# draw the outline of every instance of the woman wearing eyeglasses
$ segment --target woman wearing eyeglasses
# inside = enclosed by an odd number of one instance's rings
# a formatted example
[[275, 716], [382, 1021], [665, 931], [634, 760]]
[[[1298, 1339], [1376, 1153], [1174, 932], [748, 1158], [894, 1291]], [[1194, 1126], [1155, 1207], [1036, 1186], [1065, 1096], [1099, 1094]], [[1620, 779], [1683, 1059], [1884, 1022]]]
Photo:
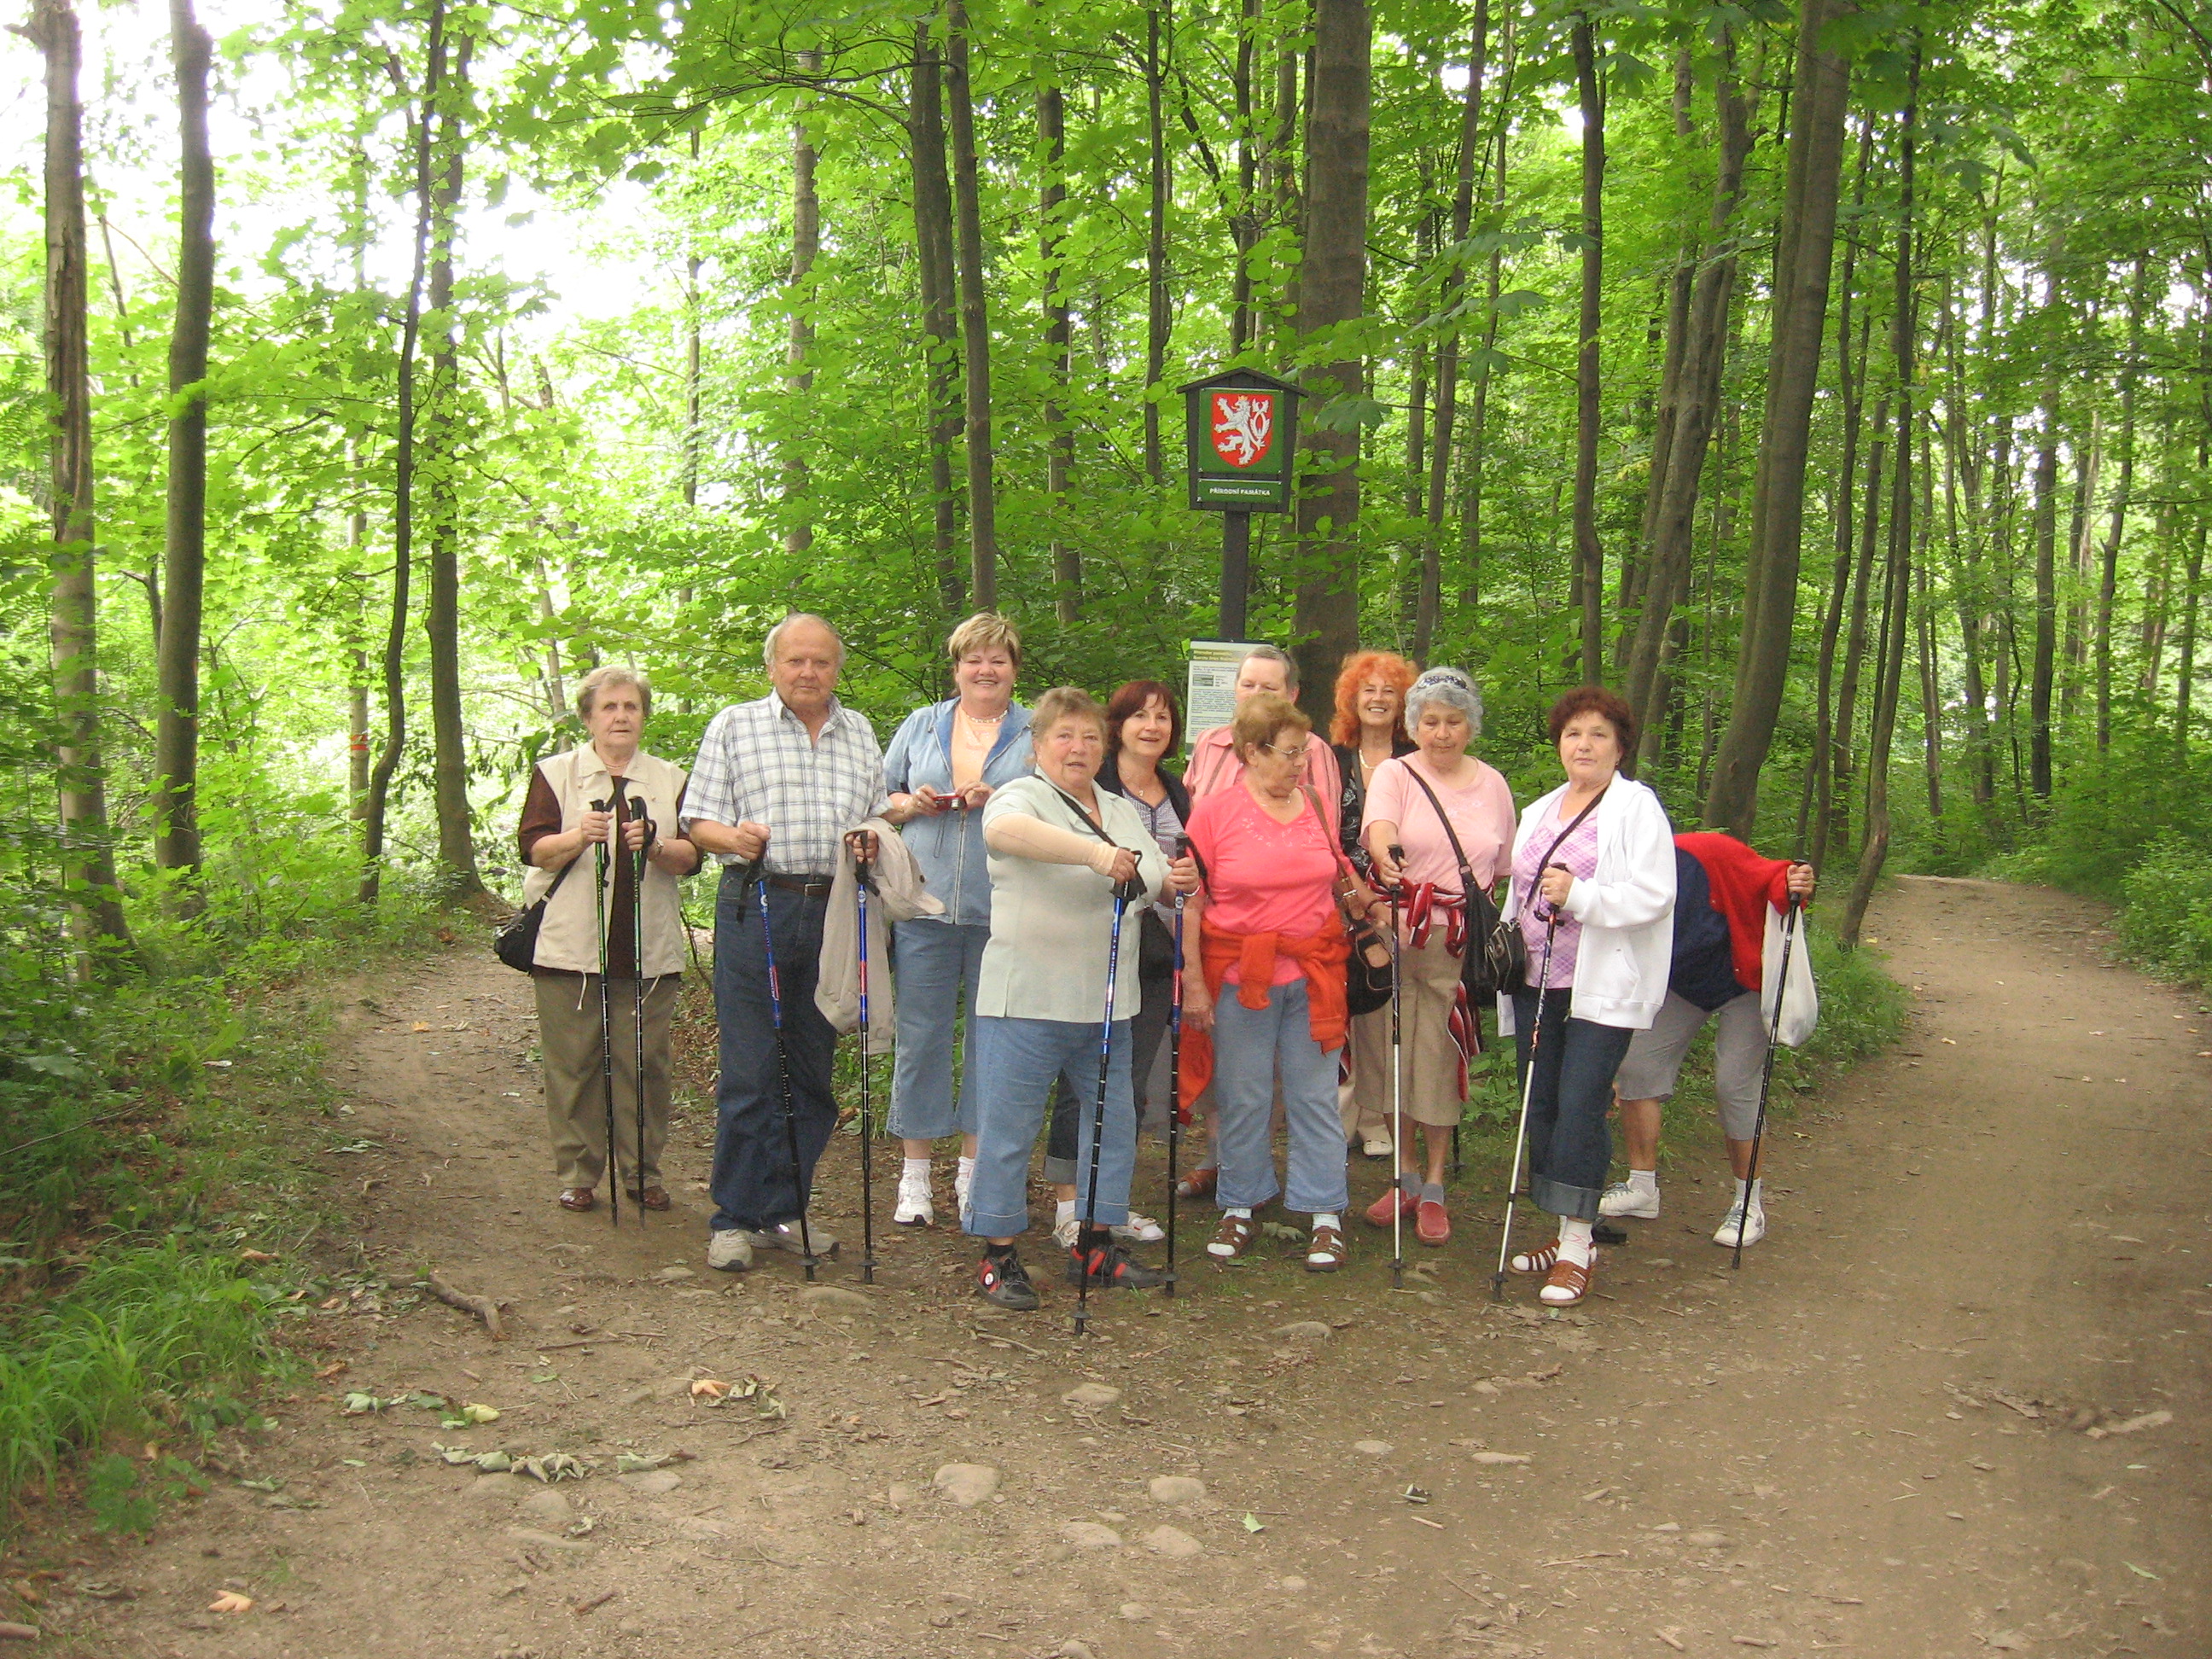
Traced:
[[[1335, 1272], [1346, 1261], [1346, 1151], [1337, 1103], [1337, 1063], [1346, 1034], [1345, 966], [1348, 945], [1338, 905], [1364, 913], [1376, 902], [1352, 873], [1318, 797], [1302, 781], [1313, 736], [1309, 719], [1285, 698], [1263, 693], [1239, 705], [1232, 727], [1241, 778], [1195, 804], [1188, 830], [1203, 884], [1195, 910], [1200, 974], [1185, 976], [1186, 1093], [1212, 1080], [1218, 1110], [1216, 1196], [1223, 1218], [1207, 1253], [1224, 1262], [1246, 1255], [1259, 1237], [1258, 1211], [1280, 1193], [1290, 1210], [1311, 1215], [1313, 1230], [1304, 1262], [1310, 1272]], [[1269, 1133], [1278, 1081], [1288, 1132], [1288, 1189], [1277, 1178]]]

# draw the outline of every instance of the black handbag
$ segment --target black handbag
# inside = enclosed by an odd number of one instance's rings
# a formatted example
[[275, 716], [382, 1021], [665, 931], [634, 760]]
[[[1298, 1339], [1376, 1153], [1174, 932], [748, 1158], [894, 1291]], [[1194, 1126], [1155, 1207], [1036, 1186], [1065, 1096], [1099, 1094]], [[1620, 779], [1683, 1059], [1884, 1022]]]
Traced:
[[499, 961], [510, 968], [524, 973], [530, 973], [535, 966], [535, 951], [548, 902], [583, 855], [580, 850], [578, 856], [557, 872], [551, 884], [539, 899], [524, 908], [499, 927], [493, 938], [493, 950]]
[[[1526, 943], [1516, 920], [1505, 920], [1488, 893], [1474, 882], [1470, 866], [1438, 796], [1410, 764], [1406, 769], [1427, 798], [1445, 832], [1461, 875], [1468, 919], [1467, 944], [1461, 967], [1461, 981], [1470, 999], [1491, 999], [1510, 991], [1526, 980]], [[1537, 866], [1540, 872], [1564, 842], [1595, 809], [1604, 792], [1601, 791], [1560, 832]]]
[[[1353, 914], [1346, 897], [1340, 896], [1337, 901], [1349, 943], [1346, 969], [1346, 1012], [1354, 1018], [1376, 1012], [1389, 1005], [1396, 969], [1392, 945], [1372, 923]], [[1338, 869], [1357, 884], [1360, 878], [1339, 844], [1327, 836], [1327, 820], [1318, 798], [1310, 787], [1301, 787], [1336, 858]], [[1377, 953], [1382, 957], [1379, 964], [1372, 959]]]

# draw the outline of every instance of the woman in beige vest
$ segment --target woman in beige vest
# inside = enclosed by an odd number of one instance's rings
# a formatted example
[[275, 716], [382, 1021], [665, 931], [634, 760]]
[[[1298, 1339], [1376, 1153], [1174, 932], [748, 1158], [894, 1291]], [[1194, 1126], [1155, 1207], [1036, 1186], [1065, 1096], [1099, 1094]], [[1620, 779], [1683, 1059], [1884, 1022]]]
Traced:
[[[652, 694], [641, 672], [611, 665], [593, 671], [579, 687], [576, 706], [592, 739], [588, 745], [540, 761], [532, 779], [517, 838], [526, 866], [525, 904], [550, 894], [538, 935], [533, 971], [548, 1115], [562, 1208], [581, 1212], [595, 1207], [595, 1188], [605, 1171], [608, 1109], [602, 1073], [599, 903], [594, 892], [596, 843], [607, 844], [605, 958], [614, 1086], [615, 1149], [632, 1200], [655, 1212], [671, 1207], [659, 1169], [670, 1106], [670, 1027], [686, 953], [678, 882], [698, 865], [698, 849], [677, 830], [687, 773], [639, 748]], [[637, 1146], [635, 987], [643, 978], [645, 1144]], [[646, 850], [640, 958], [635, 854]]]

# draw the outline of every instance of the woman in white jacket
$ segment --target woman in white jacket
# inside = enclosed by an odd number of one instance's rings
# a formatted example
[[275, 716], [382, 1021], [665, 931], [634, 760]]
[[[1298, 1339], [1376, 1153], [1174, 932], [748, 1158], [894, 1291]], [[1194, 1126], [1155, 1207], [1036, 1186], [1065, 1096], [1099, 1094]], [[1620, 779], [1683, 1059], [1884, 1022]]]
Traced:
[[1607, 1118], [1613, 1079], [1636, 1030], [1650, 1027], [1667, 994], [1676, 878], [1671, 824], [1652, 790], [1618, 773], [1637, 743], [1635, 714], [1619, 695], [1588, 685], [1565, 694], [1550, 710], [1549, 728], [1568, 781], [1525, 809], [1516, 833], [1506, 915], [1518, 922], [1527, 950], [1526, 983], [1499, 999], [1500, 1032], [1517, 1035], [1521, 1079], [1526, 1085], [1534, 1045], [1534, 1079], [1528, 1092], [1528, 1150], [1533, 1202], [1559, 1217], [1558, 1242], [1513, 1256], [1515, 1271], [1547, 1274], [1539, 1298], [1548, 1306], [1572, 1306], [1587, 1294], [1596, 1259], [1593, 1236], [1612, 1157]]

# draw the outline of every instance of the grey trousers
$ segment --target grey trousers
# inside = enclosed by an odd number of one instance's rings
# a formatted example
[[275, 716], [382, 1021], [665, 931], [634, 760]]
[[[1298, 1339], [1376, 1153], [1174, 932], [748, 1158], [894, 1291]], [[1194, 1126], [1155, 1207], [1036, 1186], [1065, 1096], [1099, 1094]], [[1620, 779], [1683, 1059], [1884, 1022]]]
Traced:
[[1754, 1137], [1759, 1096], [1769, 1045], [1767, 1029], [1761, 1017], [1759, 994], [1747, 990], [1711, 1013], [1670, 990], [1651, 1028], [1637, 1031], [1613, 1083], [1620, 1099], [1670, 1098], [1675, 1089], [1680, 1068], [1696, 1036], [1708, 1020], [1717, 1018], [1715, 1046], [1714, 1086], [1725, 1137], [1747, 1142]]
[[[605, 1171], [606, 1109], [603, 1076], [599, 975], [533, 974], [549, 1130], [560, 1187], [596, 1188]], [[645, 1001], [645, 1134], [641, 1158], [637, 1142], [633, 981], [611, 979], [608, 983], [616, 1145], [626, 1191], [663, 1184], [660, 1168], [671, 1103], [671, 1020], [680, 994], [680, 975], [648, 981]]]

